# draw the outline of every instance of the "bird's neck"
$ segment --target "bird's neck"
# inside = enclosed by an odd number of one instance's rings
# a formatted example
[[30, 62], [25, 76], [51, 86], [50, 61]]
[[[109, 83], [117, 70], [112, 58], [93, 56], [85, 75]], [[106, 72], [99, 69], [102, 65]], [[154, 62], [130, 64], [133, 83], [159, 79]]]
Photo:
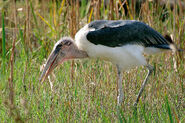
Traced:
[[74, 44], [72, 55], [72, 58], [77, 59], [87, 58], [88, 56], [87, 52], [78, 48], [76, 44]]
[[87, 58], [88, 56], [87, 52], [82, 50], [78, 50], [80, 49], [76, 50], [75, 55], [75, 56], [78, 60], [79, 57], [79, 59], [83, 58]]

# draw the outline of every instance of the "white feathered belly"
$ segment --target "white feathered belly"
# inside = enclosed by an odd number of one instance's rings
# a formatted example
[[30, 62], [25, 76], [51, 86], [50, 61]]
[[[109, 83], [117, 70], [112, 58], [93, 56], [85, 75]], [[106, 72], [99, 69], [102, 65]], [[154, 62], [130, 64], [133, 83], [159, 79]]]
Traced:
[[109, 47], [101, 45], [96, 45], [90, 42], [86, 39], [86, 34], [87, 34], [89, 30], [93, 30], [94, 29], [89, 29], [88, 26], [86, 26], [80, 30], [76, 35], [75, 38], [75, 42], [79, 49], [86, 51], [90, 58], [99, 58], [110, 61], [114, 64], [116, 64], [120, 66], [123, 70], [125, 70], [133, 68], [137, 66], [146, 65], [146, 61], [143, 55], [144, 49], [144, 47], [143, 46], [135, 45], [125, 45], [121, 47]]
[[112, 48], [100, 45], [97, 45], [93, 47], [89, 47], [89, 49], [86, 49], [87, 52], [90, 57], [95, 58], [101, 58], [110, 61], [114, 64], [118, 65], [124, 70], [130, 69], [135, 67], [138, 66], [145, 65], [146, 63], [146, 61], [142, 54], [143, 50], [143, 48], [135, 45], [128, 45], [120, 47]]

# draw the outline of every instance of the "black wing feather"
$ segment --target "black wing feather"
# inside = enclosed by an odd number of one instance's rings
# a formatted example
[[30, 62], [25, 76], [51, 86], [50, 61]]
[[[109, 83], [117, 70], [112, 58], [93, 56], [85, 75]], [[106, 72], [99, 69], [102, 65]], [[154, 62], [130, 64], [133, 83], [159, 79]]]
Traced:
[[154, 47], [158, 48], [169, 49], [169, 42], [159, 33], [147, 25], [141, 22], [137, 21], [128, 21], [130, 20], [124, 21], [108, 21], [102, 20], [104, 21], [95, 21], [89, 24], [89, 28], [95, 28], [95, 31], [90, 31], [87, 35], [87, 39], [92, 43], [96, 45], [102, 45], [110, 47], [117, 47], [129, 44], [136, 44], [141, 45], [147, 47]]

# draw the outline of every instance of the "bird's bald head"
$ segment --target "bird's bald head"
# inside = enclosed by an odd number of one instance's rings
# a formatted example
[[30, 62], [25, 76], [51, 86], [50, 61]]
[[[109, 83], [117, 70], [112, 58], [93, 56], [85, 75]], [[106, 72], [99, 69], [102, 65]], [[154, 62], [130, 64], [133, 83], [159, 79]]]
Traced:
[[75, 44], [73, 39], [69, 37], [63, 37], [65, 38], [61, 38], [55, 45], [52, 51], [47, 60], [46, 65], [41, 75], [40, 80], [40, 81], [44, 81], [45, 79], [54, 69], [55, 68], [60, 64], [64, 62], [65, 60], [77, 58], [83, 58], [87, 57], [87, 56], [86, 52], [79, 50]]

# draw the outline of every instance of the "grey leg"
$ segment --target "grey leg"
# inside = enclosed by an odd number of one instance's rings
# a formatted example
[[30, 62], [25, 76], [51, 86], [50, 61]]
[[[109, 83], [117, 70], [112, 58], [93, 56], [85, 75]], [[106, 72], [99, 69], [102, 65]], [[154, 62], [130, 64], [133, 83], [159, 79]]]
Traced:
[[137, 98], [134, 104], [135, 108], [136, 107], [138, 103], [142, 93], [147, 82], [149, 77], [153, 71], [153, 67], [150, 65], [145, 66], [148, 68], [148, 73], [143, 83], [142, 84], [142, 85], [139, 92], [137, 96]]
[[118, 88], [118, 94], [117, 101], [118, 105], [121, 105], [122, 101], [123, 103], [123, 98], [124, 94], [123, 96], [122, 82], [122, 76], [121, 71], [118, 65], [117, 64], [117, 68], [118, 80], [117, 86]]

